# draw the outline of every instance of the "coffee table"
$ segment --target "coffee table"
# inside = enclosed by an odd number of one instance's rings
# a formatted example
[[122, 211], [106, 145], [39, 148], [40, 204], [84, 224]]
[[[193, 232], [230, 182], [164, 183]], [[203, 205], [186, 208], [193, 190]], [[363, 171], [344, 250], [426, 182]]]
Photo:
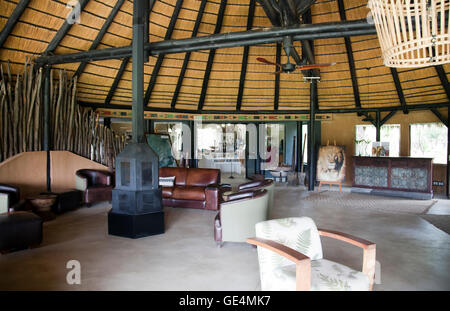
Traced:
[[32, 206], [32, 211], [39, 216], [45, 221], [53, 220], [55, 217], [54, 213], [50, 210], [55, 203], [57, 198], [57, 194], [41, 194], [31, 197], [29, 197], [28, 200]]

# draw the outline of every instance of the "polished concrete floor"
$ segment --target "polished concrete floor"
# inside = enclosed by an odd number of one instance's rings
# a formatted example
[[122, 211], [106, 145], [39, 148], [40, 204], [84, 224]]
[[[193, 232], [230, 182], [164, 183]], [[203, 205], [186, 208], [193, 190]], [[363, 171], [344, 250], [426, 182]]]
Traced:
[[[257, 250], [244, 243], [225, 243], [221, 249], [217, 247], [213, 238], [213, 222], [216, 212], [203, 210], [165, 208], [166, 224], [165, 234], [134, 240], [107, 235], [107, 213], [111, 206], [105, 202], [89, 208], [83, 208], [61, 215], [57, 219], [44, 224], [44, 241], [40, 247], [0, 256], [0, 290], [207, 290], [260, 290]], [[415, 214], [386, 212], [364, 208], [344, 208], [337, 205], [304, 200], [312, 194], [292, 187], [277, 186], [273, 216], [277, 218], [292, 216], [308, 216], [313, 218], [319, 227], [343, 231], [377, 243], [377, 259], [380, 264], [380, 272], [374, 290], [450, 290], [450, 236]], [[323, 238], [324, 257], [347, 265], [360, 270], [362, 263], [362, 250], [338, 241]], [[81, 285], [69, 285], [66, 281], [67, 270], [66, 265], [69, 260], [78, 260], [81, 265]], [[450, 214], [450, 200], [437, 200], [426, 213]]]

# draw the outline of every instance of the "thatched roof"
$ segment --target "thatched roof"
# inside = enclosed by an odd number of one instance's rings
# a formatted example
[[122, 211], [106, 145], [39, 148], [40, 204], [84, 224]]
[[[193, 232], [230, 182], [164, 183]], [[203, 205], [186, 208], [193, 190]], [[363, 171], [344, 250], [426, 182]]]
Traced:
[[[351, 108], [356, 106], [355, 98], [359, 95], [361, 107], [389, 107], [402, 105], [400, 98], [402, 92], [407, 105], [442, 103], [450, 101], [443, 82], [450, 72], [450, 64], [442, 66], [444, 75], [439, 76], [437, 68], [397, 69], [400, 89], [394, 83], [397, 74], [383, 64], [377, 35], [351, 36], [347, 46], [344, 38], [316, 39], [313, 43], [315, 63], [337, 63], [320, 71], [321, 80], [318, 84], [318, 100], [320, 109], [333, 108]], [[151, 56], [145, 67], [144, 90], [155, 74], [148, 106], [170, 109], [178, 82], [181, 87], [175, 103], [175, 109], [197, 110], [202, 91], [206, 87], [203, 110], [235, 110], [238, 102], [244, 51], [244, 47], [217, 49], [211, 63], [210, 72], [206, 73], [210, 50], [191, 52], [183, 79], [180, 75], [187, 53], [167, 54], [163, 56]], [[36, 58], [43, 54], [62, 27], [70, 10], [66, 5], [69, 0], [0, 0], [0, 29], [3, 29], [19, 3], [27, 2], [26, 7], [4, 42], [0, 47], [0, 60], [4, 67], [9, 60], [12, 73], [22, 73], [25, 56]], [[96, 38], [100, 40], [96, 49], [127, 46], [131, 45], [132, 29], [132, 0], [88, 0], [82, 10], [80, 24], [73, 24], [51, 53], [64, 54], [90, 50]], [[114, 59], [88, 62], [78, 79], [78, 101], [115, 105], [131, 105], [131, 60]], [[241, 110], [273, 110], [277, 95], [275, 67], [258, 62], [256, 57], [262, 57], [276, 62], [277, 43], [250, 46], [242, 91]], [[150, 15], [150, 42], [192, 37], [202, 0], [156, 0]], [[309, 109], [310, 97], [310, 84], [304, 81], [302, 72], [298, 71], [290, 74], [284, 73], [279, 75], [278, 110]], [[223, 33], [247, 30], [250, 0], [229, 0], [225, 3], [223, 20], [219, 32]], [[311, 7], [311, 19], [313, 24], [328, 22], [338, 22], [342, 20], [337, 0], [317, 0]], [[221, 0], [207, 0], [196, 36], [210, 35], [216, 32]], [[369, 12], [366, 0], [344, 0], [345, 16], [347, 21], [364, 19]], [[255, 8], [252, 29], [263, 28], [272, 26], [261, 5], [257, 2]], [[103, 36], [97, 36], [118, 2], [120, 7]], [[80, 62], [52, 66], [73, 73], [80, 67]], [[299, 54], [303, 55], [301, 42], [297, 41], [293, 43]], [[356, 80], [352, 81], [350, 66], [353, 58]], [[125, 69], [119, 81], [117, 76], [122, 63]], [[287, 59], [281, 48], [281, 63], [286, 63]], [[179, 1], [182, 5], [177, 16], [174, 12]], [[118, 82], [116, 90], [110, 91], [116, 78]], [[172, 16], [174, 25], [173, 30], [169, 32]], [[160, 69], [155, 71], [155, 63]]]

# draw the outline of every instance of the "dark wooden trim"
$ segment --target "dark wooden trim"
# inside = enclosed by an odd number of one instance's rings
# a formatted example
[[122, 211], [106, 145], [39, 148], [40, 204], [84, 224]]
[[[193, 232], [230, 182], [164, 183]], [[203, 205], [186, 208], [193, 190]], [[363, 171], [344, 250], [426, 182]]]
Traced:
[[12, 13], [9, 17], [1, 32], [0, 33], [0, 48], [1, 48], [9, 35], [14, 28], [14, 27], [17, 23], [22, 15], [22, 14], [27, 7], [30, 0], [20, 0], [20, 1], [16, 6]]
[[394, 82], [396, 89], [401, 105], [403, 108], [403, 113], [406, 114], [408, 113], [407, 106], [405, 98], [403, 91], [398, 74], [398, 72], [396, 68], [390, 67], [391, 72]]
[[[175, 91], [172, 98], [171, 105], [171, 109], [175, 109], [176, 104], [179, 94], [184, 78], [190, 58], [191, 52], [187, 52], [185, 56], [179, 77], [177, 83]], [[202, 0], [197, 16], [193, 30], [192, 35], [192, 37], [196, 37], [198, 32], [198, 31], [203, 15], [207, 0]]]
[[379, 142], [380, 142], [381, 136], [381, 120], [380, 111], [377, 111], [376, 114], [376, 121], [375, 119], [376, 125], [376, 141]]
[[[241, 110], [244, 87], [247, 69], [249, 51], [250, 47], [245, 45], [244, 49], [241, 69], [240, 80], [237, 98], [236, 109], [237, 110]], [[247, 30], [251, 30], [251, 29], [253, 25], [254, 15], [256, 4], [256, 0], [250, 0], [248, 15], [247, 26]]]
[[[90, 50], [94, 50], [97, 48], [104, 36], [112, 22], [119, 11], [123, 4], [124, 0], [118, 0], [117, 2], [111, 11], [108, 17], [92, 43], [89, 49]], [[79, 66], [74, 75], [75, 76], [80, 76], [81, 74], [84, 70], [87, 64], [87, 62], [81, 62]]]
[[[165, 54], [160, 54], [153, 69], [151, 77], [147, 89], [145, 93], [144, 102], [146, 106], [149, 103], [152, 92], [159, 74], [160, 69], [164, 60]], [[171, 37], [180, 11], [184, 0], [177, 0], [171, 19], [166, 32], [164, 40], [169, 40]]]
[[[215, 49], [211, 49], [209, 53], [209, 55], [202, 85], [202, 88], [198, 104], [198, 110], [202, 111], [204, 104], [205, 100], [209, 82], [210, 75], [215, 55]], [[222, 0], [219, 9], [216, 25], [214, 32], [214, 34], [218, 34], [221, 30], [227, 1], [226, 0]]]
[[394, 114], [398, 111], [392, 111], [390, 112], [381, 120], [380, 125], [382, 126], [394, 115], [396, 115]]
[[[67, 20], [66, 20], [55, 35], [51, 41], [48, 45], [44, 53], [42, 54], [47, 55], [48, 55], [54, 51], [65, 36], [72, 26], [72, 24], [68, 23]], [[80, 6], [80, 14], [81, 14], [83, 10], [89, 1], [90, 0], [79, 0], [78, 2]]]
[[444, 125], [448, 127], [448, 120], [449, 122], [448, 118], [447, 121], [443, 116], [437, 109], [433, 108], [429, 109], [431, 110], [434, 115], [435, 113], [435, 115]]
[[[279, 106], [279, 102], [280, 84], [280, 74], [275, 74], [275, 79], [274, 98], [274, 110], [278, 110]], [[281, 45], [282, 44], [278, 43], [276, 45], [276, 63], [279, 64], [281, 63]], [[274, 70], [275, 72], [278, 71], [278, 66], [275, 66]]]
[[[197, 110], [181, 109], [160, 108], [154, 107], [145, 107], [144, 109], [147, 111], [181, 113], [204, 114], [228, 114], [232, 113], [237, 114], [309, 114], [309, 109], [293, 110], [280, 110], [276, 111], [272, 110], [257, 110], [259, 111], [249, 110], [232, 111], [228, 110], [209, 110], [201, 111]], [[392, 107], [374, 108], [344, 108], [320, 109], [316, 112], [317, 114], [338, 113], [359, 113], [364, 114], [370, 112], [382, 111], [386, 112], [391, 111], [397, 111], [402, 110], [402, 106], [390, 106]], [[78, 104], [95, 109], [118, 109], [131, 110], [131, 105], [120, 105], [112, 104], [106, 105], [103, 103], [97, 103], [81, 101], [78, 101]], [[429, 110], [432, 108], [447, 108], [450, 104], [449, 102], [444, 102], [442, 103], [428, 104], [408, 105], [408, 110]]]
[[450, 85], [445, 71], [442, 65], [434, 66], [444, 89], [448, 99], [449, 99], [450, 102]]

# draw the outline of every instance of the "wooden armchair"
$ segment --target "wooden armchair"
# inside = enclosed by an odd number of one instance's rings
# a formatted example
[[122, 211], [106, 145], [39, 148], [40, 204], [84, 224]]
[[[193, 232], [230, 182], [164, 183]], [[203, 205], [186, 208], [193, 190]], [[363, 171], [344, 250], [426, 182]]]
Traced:
[[[357, 237], [331, 230], [317, 229], [312, 219], [305, 217], [290, 218], [271, 220], [256, 224], [256, 237], [246, 239], [248, 243], [258, 246], [258, 256], [260, 268], [261, 286], [262, 290], [372, 290], [375, 272], [376, 244]], [[357, 271], [340, 264], [322, 258], [322, 251], [320, 236], [325, 236], [343, 241], [359, 247], [363, 249], [363, 261], [362, 272]]]

